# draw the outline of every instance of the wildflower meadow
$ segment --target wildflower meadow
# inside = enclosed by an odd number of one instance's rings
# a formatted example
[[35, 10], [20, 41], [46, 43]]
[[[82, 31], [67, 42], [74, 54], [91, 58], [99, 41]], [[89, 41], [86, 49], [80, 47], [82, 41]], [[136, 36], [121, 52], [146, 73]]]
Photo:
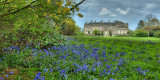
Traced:
[[67, 39], [67, 44], [63, 44], [59, 46], [55, 46], [49, 47], [44, 49], [34, 48], [30, 45], [27, 46], [22, 49], [19, 48], [13, 45], [13, 46], [6, 48], [3, 49], [3, 53], [8, 54], [6, 55], [0, 55], [0, 80], [160, 80], [160, 44], [160, 39], [156, 38], [139, 38], [131, 37], [133, 38], [107, 37], [97, 37], [79, 36], [75, 36], [73, 37], [66, 37]]

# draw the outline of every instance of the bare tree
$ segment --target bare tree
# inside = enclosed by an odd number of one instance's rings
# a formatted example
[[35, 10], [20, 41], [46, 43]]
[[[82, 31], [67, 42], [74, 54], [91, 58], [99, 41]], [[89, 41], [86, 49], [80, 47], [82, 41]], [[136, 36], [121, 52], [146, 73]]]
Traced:
[[156, 18], [153, 14], [150, 14], [146, 16], [144, 20], [145, 22], [144, 26], [145, 25], [144, 29], [145, 27], [145, 31], [146, 29], [148, 33], [148, 38], [151, 30], [152, 24], [153, 26], [152, 20]]

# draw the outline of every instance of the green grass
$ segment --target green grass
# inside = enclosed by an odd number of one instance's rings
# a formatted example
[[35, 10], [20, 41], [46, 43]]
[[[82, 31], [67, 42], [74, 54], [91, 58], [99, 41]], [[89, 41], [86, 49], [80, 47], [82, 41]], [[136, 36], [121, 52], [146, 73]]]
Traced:
[[74, 37], [89, 38], [94, 38], [107, 39], [116, 39], [123, 40], [136, 41], [147, 41], [151, 40], [153, 42], [160, 42], [160, 38], [150, 37], [109, 37], [99, 36], [101, 37], [97, 36], [91, 36], [79, 35], [81, 36], [77, 35], [79, 36], [71, 36]]
[[[18, 80], [25, 79], [27, 80], [34, 79], [37, 73], [41, 72], [41, 73], [40, 77], [45, 76], [43, 77], [47, 80], [54, 80], [52, 79], [61, 80], [65, 79], [68, 80], [94, 80], [92, 79], [105, 80], [113, 79], [120, 80], [124, 80], [126, 77], [126, 80], [145, 80], [143, 79], [152, 80], [159, 80], [160, 78], [160, 66], [160, 38], [137, 37], [104, 37], [82, 36], [73, 36], [69, 37], [68, 35], [68, 45], [62, 46], [56, 46], [49, 48], [46, 50], [34, 49], [30, 47], [25, 48], [21, 50], [19, 50], [15, 47], [9, 48], [4, 51], [5, 55], [3, 55], [0, 59], [1, 59], [0, 66], [0, 78], [2, 77], [5, 79], [16, 79]], [[14, 74], [12, 74], [8, 77], [4, 76], [10, 73], [10, 71], [14, 71]], [[54, 69], [51, 71], [49, 70]], [[45, 70], [47, 69], [48, 71]]]

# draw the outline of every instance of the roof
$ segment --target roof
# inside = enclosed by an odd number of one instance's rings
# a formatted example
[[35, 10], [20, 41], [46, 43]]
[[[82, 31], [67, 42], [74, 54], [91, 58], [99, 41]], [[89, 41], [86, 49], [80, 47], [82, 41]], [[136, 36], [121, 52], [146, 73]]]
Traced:
[[128, 27], [128, 23], [120, 22], [88, 22], [90, 23], [85, 23], [85, 26], [95, 26], [100, 25], [113, 26], [119, 25], [119, 28], [124, 28]]

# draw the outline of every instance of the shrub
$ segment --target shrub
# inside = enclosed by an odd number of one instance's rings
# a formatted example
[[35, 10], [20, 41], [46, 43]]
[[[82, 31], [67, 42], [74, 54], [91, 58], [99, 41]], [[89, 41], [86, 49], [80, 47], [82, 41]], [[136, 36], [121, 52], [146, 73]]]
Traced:
[[84, 35], [84, 32], [78, 32], [75, 34], [80, 35]]
[[150, 31], [149, 34], [150, 37], [154, 37], [154, 35], [155, 31]]
[[135, 31], [133, 36], [138, 37], [147, 37], [148, 35], [147, 31], [139, 29], [140, 30], [137, 30]]
[[154, 37], [156, 37], [160, 38], [160, 29], [158, 32], [157, 30], [154, 34]]
[[127, 36], [129, 37], [133, 37], [134, 33], [134, 31], [130, 30], [127, 32]]
[[126, 37], [128, 35], [124, 34], [120, 34], [122, 35], [116, 35], [116, 37]]

